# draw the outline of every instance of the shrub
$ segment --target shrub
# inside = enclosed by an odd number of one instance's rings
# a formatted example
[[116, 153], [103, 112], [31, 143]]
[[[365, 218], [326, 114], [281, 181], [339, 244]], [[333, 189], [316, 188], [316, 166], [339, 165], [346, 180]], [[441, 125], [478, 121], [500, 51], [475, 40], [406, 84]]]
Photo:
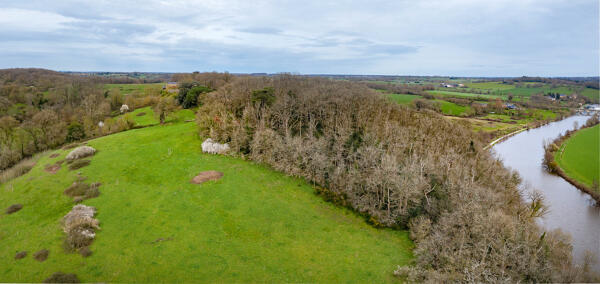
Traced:
[[67, 235], [64, 244], [66, 250], [71, 251], [85, 247], [90, 245], [95, 237], [95, 230], [99, 228], [98, 220], [93, 218], [97, 210], [93, 207], [82, 205], [75, 205], [71, 211], [63, 218], [63, 230]]
[[69, 142], [77, 141], [85, 138], [86, 136], [84, 128], [79, 122], [73, 122], [68, 126], [67, 130], [67, 134], [66, 141]]
[[51, 276], [47, 278], [42, 282], [47, 283], [80, 283], [80, 281], [78, 278], [75, 274], [67, 274], [60, 272], [56, 272]]

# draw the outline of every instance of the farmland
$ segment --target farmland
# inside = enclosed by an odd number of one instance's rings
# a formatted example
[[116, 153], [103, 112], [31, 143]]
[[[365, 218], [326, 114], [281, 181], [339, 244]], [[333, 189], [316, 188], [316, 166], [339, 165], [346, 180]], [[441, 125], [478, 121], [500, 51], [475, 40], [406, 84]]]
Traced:
[[596, 126], [584, 129], [577, 132], [564, 142], [559, 150], [555, 155], [555, 159], [562, 170], [569, 176], [593, 189], [593, 183], [597, 184], [600, 179], [600, 155], [599, 151], [600, 145], [600, 124]]

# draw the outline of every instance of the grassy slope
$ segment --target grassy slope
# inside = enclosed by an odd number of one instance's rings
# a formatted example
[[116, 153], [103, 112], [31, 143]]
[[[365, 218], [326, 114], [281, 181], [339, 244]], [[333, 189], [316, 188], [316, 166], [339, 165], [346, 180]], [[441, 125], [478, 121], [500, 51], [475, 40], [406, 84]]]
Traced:
[[594, 180], [598, 181], [600, 178], [600, 125], [595, 126], [578, 131], [571, 137], [565, 141], [556, 155], [556, 160], [561, 168], [564, 170], [567, 175], [591, 187]]
[[[326, 202], [314, 194], [310, 185], [302, 180], [286, 176], [268, 168], [235, 158], [202, 154], [194, 123], [182, 123], [169, 126], [159, 126], [129, 131], [92, 140], [88, 144], [98, 149], [90, 166], [80, 169], [89, 182], [102, 182], [100, 197], [88, 200], [84, 204], [97, 207], [102, 229], [91, 247], [95, 254], [85, 259], [77, 254], [66, 254], [61, 247], [64, 236], [59, 222], [74, 204], [61, 192], [76, 179], [76, 174], [63, 167], [57, 174], [51, 175], [43, 171], [43, 165], [64, 158], [68, 151], [61, 151], [58, 158], [43, 157], [31, 172], [7, 184], [0, 185], [0, 209], [21, 202], [25, 207], [13, 215], [0, 214], [0, 281], [5, 282], [39, 282], [57, 271], [76, 274], [85, 282], [288, 282], [388, 282], [394, 280], [392, 272], [397, 265], [410, 263], [412, 245], [405, 231], [375, 229], [355, 214]], [[216, 169], [225, 173], [223, 179], [201, 185], [190, 185], [189, 181], [197, 172]], [[35, 261], [30, 254], [42, 248], [50, 249], [49, 259], [42, 263]], [[17, 261], [13, 259], [16, 251], [29, 250], [29, 256]], [[156, 238], [174, 238], [168, 241], [152, 243]]]

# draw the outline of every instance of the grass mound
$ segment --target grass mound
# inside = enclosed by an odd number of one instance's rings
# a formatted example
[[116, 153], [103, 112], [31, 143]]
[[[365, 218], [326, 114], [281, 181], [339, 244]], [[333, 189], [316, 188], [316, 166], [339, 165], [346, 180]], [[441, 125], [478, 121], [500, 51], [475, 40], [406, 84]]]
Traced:
[[[89, 249], [95, 253], [84, 261], [81, 255], [63, 249], [65, 235], [58, 220], [73, 208], [72, 198], [62, 192], [80, 177], [73, 171], [59, 171], [53, 176], [44, 171], [43, 165], [51, 162], [46, 155], [28, 174], [14, 180], [14, 191], [7, 190], [9, 185], [0, 184], [0, 208], [6, 208], [17, 199], [29, 208], [21, 213], [0, 218], [0, 280], [7, 282], [39, 282], [55, 271], [75, 271], [82, 282], [167, 282], [171, 283], [224, 282], [362, 282], [384, 283], [397, 281], [392, 272], [397, 266], [412, 263], [412, 245], [407, 232], [373, 228], [364, 219], [345, 209], [332, 205], [316, 195], [312, 186], [303, 180], [283, 175], [269, 168], [236, 158], [200, 153], [201, 138], [196, 134], [197, 126], [191, 122], [137, 129], [108, 136], [87, 142], [97, 151], [90, 165], [79, 170], [90, 180], [102, 182], [102, 196], [85, 201], [87, 205], [97, 208], [102, 225]], [[52, 251], [52, 256], [42, 266], [13, 261], [14, 254], [18, 248], [29, 248], [33, 245]], [[206, 190], [198, 190], [198, 185], [188, 183], [197, 173], [210, 170], [220, 171], [229, 178], [202, 185]], [[160, 238], [165, 240], [152, 243]]]

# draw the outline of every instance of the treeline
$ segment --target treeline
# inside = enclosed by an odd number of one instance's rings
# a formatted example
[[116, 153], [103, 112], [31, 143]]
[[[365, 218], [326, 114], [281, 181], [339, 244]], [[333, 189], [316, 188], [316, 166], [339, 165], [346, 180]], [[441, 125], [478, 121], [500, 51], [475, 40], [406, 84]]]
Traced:
[[409, 281], [525, 282], [590, 281], [589, 266], [574, 267], [568, 237], [558, 231], [544, 232], [534, 222], [544, 211], [541, 197], [534, 195], [531, 203], [524, 203], [517, 187], [520, 181], [518, 174], [506, 170], [489, 152], [484, 150], [472, 132], [427, 110], [419, 111], [389, 103], [365, 85], [315, 78], [282, 75], [273, 77], [237, 77], [203, 97], [197, 118], [200, 135], [229, 145], [238, 155], [267, 164], [288, 174], [305, 178], [313, 183], [324, 198], [357, 211], [375, 226], [409, 228], [415, 244], [416, 267], [398, 267], [397, 274], [407, 276]]
[[116, 90], [105, 91], [100, 79], [93, 77], [82, 77], [41, 69], [9, 69], [0, 71], [0, 170], [6, 169], [21, 160], [43, 150], [54, 148], [63, 144], [127, 129], [133, 127], [133, 122], [126, 117], [110, 118], [119, 113], [119, 108], [124, 104], [128, 104], [130, 111], [137, 107], [155, 104], [159, 98], [144, 96], [136, 96], [132, 95], [125, 97]]

